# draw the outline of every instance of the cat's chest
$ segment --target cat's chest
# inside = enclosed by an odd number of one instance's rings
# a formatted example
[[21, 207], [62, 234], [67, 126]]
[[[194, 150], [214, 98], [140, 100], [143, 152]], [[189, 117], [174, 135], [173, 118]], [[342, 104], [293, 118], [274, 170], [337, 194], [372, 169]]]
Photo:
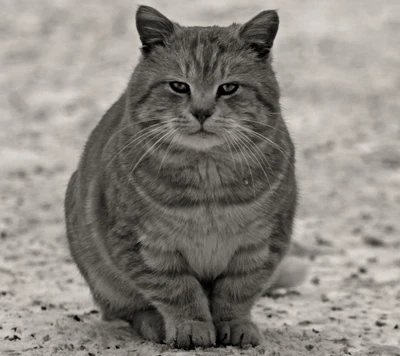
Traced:
[[[248, 230], [242, 228], [246, 221], [242, 214], [240, 218], [231, 210], [214, 212], [201, 210], [202, 211], [195, 211], [187, 215], [187, 219], [180, 217], [179, 224], [175, 225], [176, 229], [164, 230], [163, 239], [151, 240], [151, 236], [147, 236], [147, 243], [157, 245], [158, 248], [179, 253], [184, 257], [190, 268], [199, 278], [207, 279], [216, 277], [225, 271], [236, 252], [242, 247], [254, 243], [254, 236], [259, 235], [249, 226]], [[155, 234], [159, 236], [163, 234]]]
[[224, 272], [238, 247], [240, 246], [240, 240], [239, 236], [229, 236], [214, 231], [207, 234], [199, 232], [195, 232], [189, 237], [191, 238], [181, 236], [176, 239], [176, 247], [185, 258], [192, 270], [201, 278], [214, 278]]

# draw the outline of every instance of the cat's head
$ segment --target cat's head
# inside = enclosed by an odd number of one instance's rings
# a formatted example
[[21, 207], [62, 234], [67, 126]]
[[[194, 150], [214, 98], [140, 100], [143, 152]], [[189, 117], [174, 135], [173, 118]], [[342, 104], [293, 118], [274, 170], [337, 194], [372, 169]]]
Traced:
[[264, 130], [273, 124], [279, 113], [279, 90], [271, 64], [270, 51], [279, 27], [279, 18], [275, 11], [263, 11], [243, 25], [236, 24], [226, 27], [185, 27], [173, 22], [153, 8], [140, 5], [135, 18], [142, 45], [142, 57], [133, 75], [130, 88], [133, 116], [144, 130], [156, 132], [160, 140], [171, 141], [183, 146], [203, 151], [217, 148], [226, 144], [231, 145], [244, 140], [253, 140], [254, 136], [250, 131]]

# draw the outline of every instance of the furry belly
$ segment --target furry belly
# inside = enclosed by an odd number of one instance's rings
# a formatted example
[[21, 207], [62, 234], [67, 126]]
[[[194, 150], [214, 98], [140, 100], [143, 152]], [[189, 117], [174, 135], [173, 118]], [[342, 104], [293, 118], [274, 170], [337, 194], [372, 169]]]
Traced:
[[215, 278], [222, 273], [226, 269], [238, 246], [234, 238], [229, 238], [215, 234], [211, 234], [204, 236], [196, 236], [192, 239], [182, 239], [180, 244], [179, 249], [187, 261], [194, 273], [200, 278]]
[[193, 273], [200, 279], [210, 279], [215, 278], [225, 272], [236, 252], [243, 247], [250, 246], [264, 240], [269, 233], [268, 228], [264, 225], [261, 233], [257, 224], [253, 221], [259, 207], [255, 206], [220, 208], [211, 209], [202, 207], [193, 209], [163, 211], [163, 216], [154, 216], [145, 224], [146, 232], [140, 239], [142, 243], [154, 249], [171, 253], [178, 253], [182, 255]]

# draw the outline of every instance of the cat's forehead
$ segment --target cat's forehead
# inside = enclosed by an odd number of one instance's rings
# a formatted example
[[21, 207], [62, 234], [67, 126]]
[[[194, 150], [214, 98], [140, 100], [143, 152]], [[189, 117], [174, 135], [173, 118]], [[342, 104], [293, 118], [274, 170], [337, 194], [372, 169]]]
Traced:
[[179, 63], [180, 74], [185, 77], [211, 81], [221, 79], [232, 71], [242, 72], [244, 70], [243, 49], [243, 45], [238, 38], [238, 25], [234, 24], [228, 27], [221, 27], [217, 26], [203, 27], [197, 26], [181, 28], [176, 34], [171, 42], [171, 48], [174, 55], [174, 60]]
[[219, 43], [223, 43], [228, 44], [230, 40], [231, 40], [237, 37], [239, 28], [239, 25], [233, 23], [232, 25], [225, 27], [214, 25], [216, 26], [188, 26], [180, 27], [179, 31], [176, 31], [176, 35], [181, 38], [185, 39], [189, 42], [200, 44], [204, 44], [208, 42], [210, 44]]
[[173, 43], [173, 45], [177, 51], [180, 47], [184, 51], [206, 51], [208, 54], [220, 51], [225, 51], [225, 52], [237, 50], [239, 49], [238, 30], [238, 25], [232, 25], [228, 27], [213, 26], [205, 27], [196, 26], [188, 27], [183, 27], [178, 31], [176, 31]]

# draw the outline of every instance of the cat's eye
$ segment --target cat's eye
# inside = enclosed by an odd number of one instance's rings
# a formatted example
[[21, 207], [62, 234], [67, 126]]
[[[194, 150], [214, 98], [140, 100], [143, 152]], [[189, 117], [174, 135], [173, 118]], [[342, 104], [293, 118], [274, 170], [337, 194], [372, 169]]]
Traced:
[[239, 85], [238, 84], [230, 83], [225, 83], [227, 84], [220, 85], [218, 89], [218, 96], [227, 95], [231, 95], [237, 91], [239, 87]]
[[171, 82], [169, 82], [171, 89], [178, 93], [182, 94], [186, 94], [190, 93], [190, 89], [189, 85], [183, 82], [173, 81]]

